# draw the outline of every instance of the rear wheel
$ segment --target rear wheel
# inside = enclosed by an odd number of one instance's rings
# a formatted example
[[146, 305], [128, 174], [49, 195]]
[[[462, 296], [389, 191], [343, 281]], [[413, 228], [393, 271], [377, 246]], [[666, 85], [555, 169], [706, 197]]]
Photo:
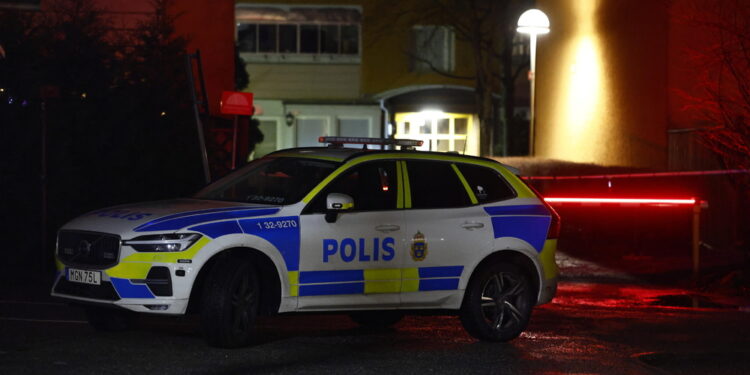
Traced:
[[400, 321], [403, 317], [403, 312], [396, 310], [386, 310], [384, 311], [371, 311], [353, 312], [349, 314], [351, 319], [362, 327], [376, 329], [383, 329], [391, 326]]
[[253, 337], [254, 324], [258, 309], [259, 289], [257, 275], [251, 263], [236, 259], [226, 258], [221, 260], [214, 266], [204, 284], [201, 309], [201, 323], [205, 338], [210, 345], [218, 347], [229, 348], [244, 346], [249, 344]]
[[460, 317], [463, 325], [469, 334], [481, 340], [499, 342], [509, 341], [517, 337], [527, 326], [534, 303], [534, 293], [527, 275], [517, 266], [512, 264], [495, 263], [478, 271], [468, 285], [461, 310]]
[[137, 321], [137, 313], [128, 310], [124, 310], [113, 308], [108, 308], [96, 306], [84, 306], [85, 314], [90, 325], [97, 331], [110, 332], [125, 331], [134, 328]]

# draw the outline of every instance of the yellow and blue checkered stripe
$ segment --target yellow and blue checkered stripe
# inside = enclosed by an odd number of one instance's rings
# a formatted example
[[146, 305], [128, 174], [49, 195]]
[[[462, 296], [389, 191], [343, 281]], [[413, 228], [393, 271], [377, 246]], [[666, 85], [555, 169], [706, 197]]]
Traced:
[[414, 292], [448, 290], [457, 290], [464, 266], [445, 266], [443, 267], [430, 267], [395, 269], [370, 269], [319, 271], [301, 271], [289, 278], [296, 282], [292, 289], [292, 295], [305, 296], [317, 296], [336, 295]]

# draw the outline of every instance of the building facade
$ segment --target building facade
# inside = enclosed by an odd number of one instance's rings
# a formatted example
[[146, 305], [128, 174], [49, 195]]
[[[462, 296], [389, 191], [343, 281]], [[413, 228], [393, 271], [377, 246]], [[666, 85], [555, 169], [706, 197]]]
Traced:
[[697, 140], [696, 130], [706, 125], [705, 116], [695, 109], [702, 106], [695, 100], [710, 99], [705, 89], [720, 82], [718, 62], [699, 58], [713, 54], [718, 57], [721, 38], [716, 26], [726, 22], [727, 31], [737, 25], [728, 19], [710, 18], [722, 8], [738, 7], [736, 14], [746, 14], [750, 8], [742, 2], [727, 3], [704, 0], [640, 1], [616, 0], [538, 0], [536, 6], [548, 14], [552, 32], [539, 38], [536, 81], [536, 156], [577, 162], [649, 168], [658, 170], [673, 169], [708, 169], [721, 167], [712, 158]]
[[[236, 33], [240, 56], [245, 61], [250, 83], [246, 90], [254, 93], [256, 100], [256, 117], [266, 138], [256, 149], [256, 157], [276, 149], [319, 145], [317, 138], [323, 136], [383, 137], [409, 138], [425, 140], [423, 150], [450, 151], [475, 155], [479, 153], [479, 131], [473, 105], [473, 89], [466, 80], [453, 79], [433, 72], [424, 60], [446, 71], [453, 72], [470, 71], [471, 65], [461, 56], [462, 48], [449, 28], [438, 25], [422, 25], [403, 20], [386, 28], [382, 2], [361, 0], [319, 2], [294, 0], [279, 1], [269, 0], [262, 3], [238, 1], [235, 8]], [[414, 59], [414, 53], [426, 59]]]

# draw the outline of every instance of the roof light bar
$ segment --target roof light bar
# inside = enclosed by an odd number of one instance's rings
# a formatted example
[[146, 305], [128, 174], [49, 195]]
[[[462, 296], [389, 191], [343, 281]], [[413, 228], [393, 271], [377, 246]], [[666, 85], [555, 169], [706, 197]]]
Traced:
[[658, 204], [681, 205], [696, 205], [696, 198], [680, 199], [646, 198], [595, 198], [573, 197], [545, 197], [544, 200], [551, 203], [602, 203], [625, 204]]
[[366, 145], [370, 144], [375, 145], [392, 145], [408, 147], [417, 147], [422, 146], [423, 140], [403, 139], [377, 138], [359, 137], [349, 137], [327, 136], [322, 136], [317, 140], [321, 143], [326, 143], [330, 145], [357, 144], [361, 144]]

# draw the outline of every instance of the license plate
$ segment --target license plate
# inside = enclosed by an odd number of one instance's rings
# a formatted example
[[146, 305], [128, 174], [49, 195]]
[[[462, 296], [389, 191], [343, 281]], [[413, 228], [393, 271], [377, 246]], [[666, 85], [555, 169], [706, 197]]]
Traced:
[[101, 284], [101, 271], [95, 271], [75, 269], [70, 268], [72, 269], [68, 269], [68, 281], [72, 282], [88, 284], [97, 285]]

